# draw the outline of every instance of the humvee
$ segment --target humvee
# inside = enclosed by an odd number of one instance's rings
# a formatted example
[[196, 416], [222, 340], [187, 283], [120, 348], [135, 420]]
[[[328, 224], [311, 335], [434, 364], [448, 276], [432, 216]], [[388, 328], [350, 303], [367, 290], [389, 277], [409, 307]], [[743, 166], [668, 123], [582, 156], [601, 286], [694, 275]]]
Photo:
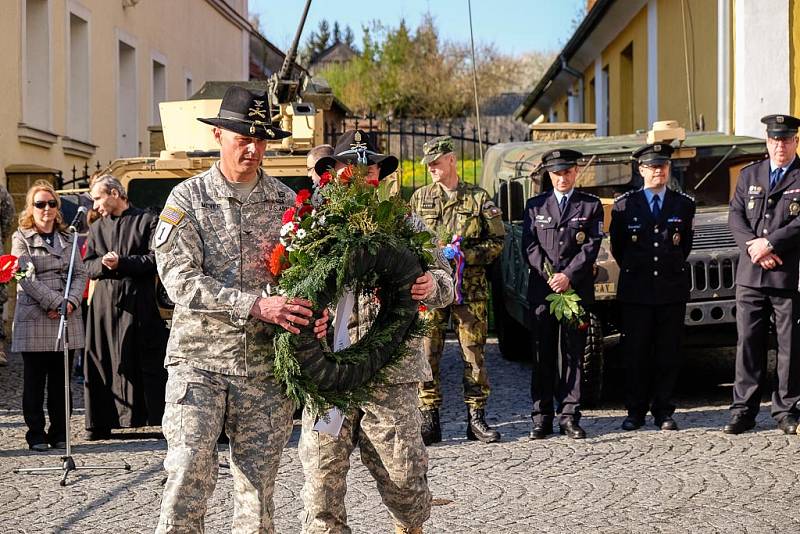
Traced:
[[[485, 156], [480, 185], [492, 195], [500, 208], [506, 229], [505, 245], [501, 256], [490, 268], [493, 310], [500, 351], [507, 359], [524, 360], [531, 356], [530, 332], [531, 320], [527, 298], [529, 267], [521, 246], [523, 212], [526, 199], [552, 188], [550, 181], [539, 165], [541, 154], [555, 148], [569, 148], [583, 152], [577, 187], [600, 197], [603, 203], [607, 232], [613, 199], [629, 190], [642, 187], [642, 179], [631, 157], [633, 151], [647, 142], [645, 134], [554, 141], [505, 143], [490, 147]], [[692, 346], [724, 346], [735, 342], [735, 275], [739, 252], [727, 226], [728, 204], [734, 190], [739, 170], [745, 165], [765, 157], [766, 147], [763, 139], [710, 133], [689, 133], [682, 142], [673, 142], [678, 147], [672, 158], [672, 176], [668, 186], [694, 196], [697, 204], [693, 249], [688, 259], [691, 275], [691, 294], [686, 311], [686, 344]], [[589, 311], [589, 327], [583, 363], [583, 395], [585, 404], [597, 403], [601, 400], [606, 350], [619, 342], [618, 311], [615, 299], [619, 271], [605, 237], [594, 269], [596, 302]]]

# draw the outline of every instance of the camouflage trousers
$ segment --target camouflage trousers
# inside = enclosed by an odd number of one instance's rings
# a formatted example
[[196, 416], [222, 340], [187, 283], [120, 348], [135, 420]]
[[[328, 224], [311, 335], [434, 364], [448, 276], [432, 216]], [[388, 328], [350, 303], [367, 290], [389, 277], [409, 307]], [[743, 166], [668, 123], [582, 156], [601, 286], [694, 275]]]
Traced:
[[423, 316], [433, 324], [431, 335], [423, 340], [423, 352], [429, 361], [433, 376], [433, 381], [419, 383], [419, 405], [424, 408], [439, 408], [442, 403], [440, 383], [440, 365], [444, 344], [445, 330], [447, 326], [448, 316], [452, 318], [461, 348], [463, 364], [463, 379], [464, 401], [470, 408], [479, 409], [485, 406], [490, 392], [490, 388], [484, 360], [484, 347], [486, 340], [488, 327], [487, 306], [485, 301], [466, 303], [423, 312]]
[[204, 531], [204, 518], [208, 500], [214, 492], [218, 469], [217, 439], [224, 427], [230, 441], [230, 468], [234, 483], [234, 504], [232, 533], [273, 533], [273, 490], [282, 451], [290, 436], [292, 427], [293, 403], [281, 393], [277, 385], [269, 378], [232, 376], [197, 369], [184, 363], [168, 367], [169, 375], [166, 387], [166, 405], [161, 427], [169, 445], [164, 464], [168, 476], [163, 495], [157, 533], [200, 533]]
[[307, 407], [303, 413], [302, 432], [298, 447], [305, 477], [302, 493], [304, 511], [301, 517], [304, 532], [308, 534], [327, 533], [350, 534], [345, 506], [346, 483], [351, 454], [357, 445], [360, 449], [361, 460], [376, 481], [382, 500], [396, 523], [411, 528], [421, 526], [430, 517], [431, 497], [427, 480], [428, 456], [420, 433], [421, 419], [416, 403], [417, 392], [415, 382], [377, 387], [371, 401], [346, 416], [339, 436], [335, 437], [312, 430], [317, 418]]

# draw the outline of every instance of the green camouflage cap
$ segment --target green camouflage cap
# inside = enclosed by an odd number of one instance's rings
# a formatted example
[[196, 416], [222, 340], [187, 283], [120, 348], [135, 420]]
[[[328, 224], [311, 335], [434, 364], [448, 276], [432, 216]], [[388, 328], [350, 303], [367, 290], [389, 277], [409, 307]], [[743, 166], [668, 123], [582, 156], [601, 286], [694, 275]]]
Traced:
[[424, 166], [434, 161], [444, 154], [451, 153], [454, 151], [453, 139], [449, 136], [440, 136], [427, 141], [423, 146], [423, 152], [424, 156], [421, 162]]

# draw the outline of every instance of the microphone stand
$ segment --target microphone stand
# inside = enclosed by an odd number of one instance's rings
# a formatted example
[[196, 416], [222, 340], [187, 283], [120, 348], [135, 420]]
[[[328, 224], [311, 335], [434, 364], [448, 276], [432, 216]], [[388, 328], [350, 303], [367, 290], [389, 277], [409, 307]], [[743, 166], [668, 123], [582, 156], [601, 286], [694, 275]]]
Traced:
[[[63, 464], [59, 467], [18, 468], [13, 469], [13, 473], [31, 473], [63, 470], [63, 475], [60, 481], [60, 486], [65, 486], [67, 477], [70, 471], [87, 470], [103, 470], [118, 469], [130, 471], [132, 467], [124, 460], [122, 466], [76, 466], [71, 451], [71, 429], [70, 425], [71, 407], [70, 380], [69, 347], [67, 310], [67, 302], [72, 284], [75, 259], [76, 255], [78, 238], [76, 230], [76, 225], [80, 216], [80, 211], [69, 228], [73, 236], [68, 273], [64, 293], [64, 298], [59, 309], [60, 320], [57, 338], [55, 345], [55, 351], [63, 348], [64, 366], [65, 423], [66, 439], [66, 454], [60, 457]], [[72, 312], [79, 312], [79, 309]]]

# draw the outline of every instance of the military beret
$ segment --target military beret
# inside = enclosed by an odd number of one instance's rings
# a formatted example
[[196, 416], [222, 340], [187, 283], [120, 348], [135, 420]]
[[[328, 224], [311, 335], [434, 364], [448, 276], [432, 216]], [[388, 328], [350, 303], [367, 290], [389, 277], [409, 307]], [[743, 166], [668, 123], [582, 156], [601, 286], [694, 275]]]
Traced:
[[791, 137], [796, 135], [800, 126], [800, 119], [787, 115], [773, 114], [761, 118], [761, 122], [766, 124], [767, 133], [769, 137], [780, 137], [778, 138]]
[[427, 141], [423, 146], [423, 152], [424, 156], [421, 162], [424, 166], [434, 161], [444, 154], [451, 153], [454, 151], [453, 139], [449, 136], [439, 136]]
[[575, 150], [567, 149], [556, 149], [547, 152], [542, 155], [541, 158], [542, 167], [549, 172], [554, 172], [567, 169], [577, 165], [577, 160], [584, 156], [582, 153]]
[[669, 143], [655, 143], [654, 144], [643, 146], [632, 153], [632, 158], [636, 160], [641, 164], [659, 164], [669, 162], [674, 149]]

